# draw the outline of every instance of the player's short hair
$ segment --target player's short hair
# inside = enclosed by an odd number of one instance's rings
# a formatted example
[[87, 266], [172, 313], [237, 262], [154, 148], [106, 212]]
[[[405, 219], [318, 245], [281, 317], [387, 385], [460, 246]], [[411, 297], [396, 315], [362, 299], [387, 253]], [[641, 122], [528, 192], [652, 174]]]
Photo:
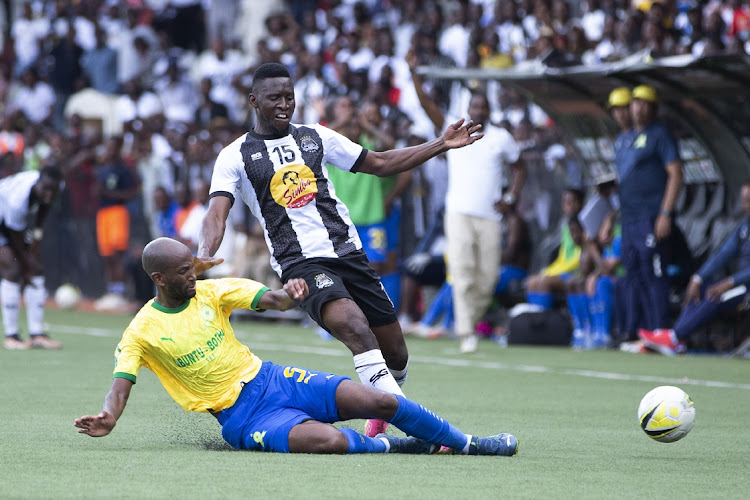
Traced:
[[43, 177], [48, 178], [54, 181], [58, 182], [62, 181], [62, 172], [59, 166], [55, 165], [49, 165], [42, 168], [40, 172], [40, 178]]
[[573, 194], [576, 199], [582, 204], [584, 200], [585, 196], [585, 194], [583, 190], [574, 186], [568, 186], [563, 190], [566, 192]]
[[256, 69], [251, 86], [251, 92], [255, 92], [259, 84], [263, 81], [270, 78], [291, 78], [291, 75], [287, 67], [279, 63], [264, 63]]
[[470, 93], [471, 99], [478, 97], [484, 100], [487, 105], [489, 105], [490, 104], [489, 99], [486, 92], [482, 90], [472, 90]]

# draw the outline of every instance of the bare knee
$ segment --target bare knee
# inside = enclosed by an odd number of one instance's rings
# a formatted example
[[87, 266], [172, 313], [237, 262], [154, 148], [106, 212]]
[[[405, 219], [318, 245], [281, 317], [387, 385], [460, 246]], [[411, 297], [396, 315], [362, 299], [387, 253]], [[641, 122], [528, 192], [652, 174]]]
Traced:
[[22, 279], [22, 271], [17, 259], [7, 246], [0, 246], [0, 277], [8, 281], [16, 283], [21, 283]]
[[344, 433], [335, 428], [335, 432], [331, 432], [321, 437], [321, 440], [316, 445], [314, 450], [309, 453], [326, 454], [346, 454], [349, 448], [349, 443], [347, 438]]
[[289, 435], [289, 449], [291, 453], [329, 454], [345, 454], [349, 448], [349, 444], [345, 435], [338, 429], [330, 425], [315, 422], [311, 425], [306, 423], [299, 424], [293, 427]]
[[529, 277], [526, 282], [526, 287], [527, 291], [532, 292], [534, 292], [538, 290], [540, 276], [536, 275], [532, 275], [534, 276]]
[[380, 391], [372, 398], [371, 409], [372, 416], [370, 417], [385, 420], [389, 420], [394, 417], [398, 408], [398, 400], [395, 395], [385, 392]]
[[392, 370], [402, 370], [406, 368], [409, 357], [408, 349], [403, 336], [399, 323], [396, 322], [391, 324], [380, 327], [373, 327], [372, 331], [377, 339], [378, 345], [383, 354], [387, 366]]
[[378, 343], [363, 312], [351, 299], [337, 299], [323, 305], [322, 316], [326, 327], [333, 336], [345, 344], [355, 355], [378, 348]]

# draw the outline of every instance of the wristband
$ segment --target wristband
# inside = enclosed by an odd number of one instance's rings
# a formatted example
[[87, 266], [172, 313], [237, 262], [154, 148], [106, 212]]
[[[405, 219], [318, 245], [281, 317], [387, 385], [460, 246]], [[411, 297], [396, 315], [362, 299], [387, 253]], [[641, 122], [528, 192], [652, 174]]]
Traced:
[[703, 283], [703, 279], [698, 274], [694, 274], [691, 278], [691, 281], [699, 285], [700, 285]]
[[516, 196], [512, 193], [508, 192], [510, 193], [506, 193], [502, 198], [502, 201], [508, 205], [512, 205], [515, 204], [516, 200]]

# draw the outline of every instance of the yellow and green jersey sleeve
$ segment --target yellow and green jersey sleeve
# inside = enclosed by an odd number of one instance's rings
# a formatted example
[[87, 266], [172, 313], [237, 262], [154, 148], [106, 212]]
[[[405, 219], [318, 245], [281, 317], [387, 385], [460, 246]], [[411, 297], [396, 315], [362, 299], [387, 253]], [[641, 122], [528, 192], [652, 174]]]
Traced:
[[542, 270], [541, 274], [545, 276], [557, 276], [562, 274], [574, 272], [578, 269], [580, 264], [581, 248], [574, 242], [567, 224], [562, 229], [560, 249], [556, 258], [551, 264]]
[[217, 411], [231, 406], [239, 395], [241, 384], [255, 378], [262, 361], [236, 339], [229, 318], [232, 310], [240, 308], [256, 310], [262, 296], [269, 288], [252, 280], [229, 278], [218, 280], [201, 280], [196, 283], [196, 296], [178, 308], [166, 308], [152, 300], [141, 309], [126, 330], [115, 351], [114, 377], [125, 378], [135, 383], [138, 371], [143, 366], [154, 372], [174, 400], [187, 411]]

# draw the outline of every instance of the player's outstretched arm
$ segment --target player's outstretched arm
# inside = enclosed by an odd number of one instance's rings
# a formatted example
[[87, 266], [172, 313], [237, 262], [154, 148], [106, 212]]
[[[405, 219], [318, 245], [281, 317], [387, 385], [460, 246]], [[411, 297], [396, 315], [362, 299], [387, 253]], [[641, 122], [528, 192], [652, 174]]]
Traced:
[[83, 416], [75, 420], [74, 426], [79, 428], [79, 433], [87, 434], [93, 437], [101, 437], [105, 436], [111, 432], [115, 426], [117, 421], [123, 412], [133, 384], [131, 381], [123, 378], [115, 378], [110, 390], [105, 399], [102, 411], [97, 415], [89, 415]]
[[309, 289], [304, 279], [298, 278], [293, 278], [284, 284], [283, 288], [279, 290], [268, 291], [262, 296], [258, 304], [258, 309], [270, 309], [283, 311], [290, 308], [308, 296]]
[[482, 124], [475, 124], [471, 120], [465, 123], [464, 118], [458, 121], [448, 126], [442, 136], [431, 141], [415, 146], [381, 152], [368, 151], [366, 156], [360, 168], [361, 172], [369, 173], [381, 177], [385, 177], [393, 175], [415, 168], [431, 158], [450, 149], [460, 148], [472, 144], [484, 136], [480, 131]]
[[[203, 220], [199, 238], [197, 255], [198, 261], [209, 263], [212, 261], [212, 257], [218, 249], [222, 241], [225, 231], [227, 218], [231, 207], [231, 200], [225, 196], [215, 196], [210, 200], [208, 209]], [[213, 265], [203, 268], [196, 264], [196, 274], [199, 274]]]

